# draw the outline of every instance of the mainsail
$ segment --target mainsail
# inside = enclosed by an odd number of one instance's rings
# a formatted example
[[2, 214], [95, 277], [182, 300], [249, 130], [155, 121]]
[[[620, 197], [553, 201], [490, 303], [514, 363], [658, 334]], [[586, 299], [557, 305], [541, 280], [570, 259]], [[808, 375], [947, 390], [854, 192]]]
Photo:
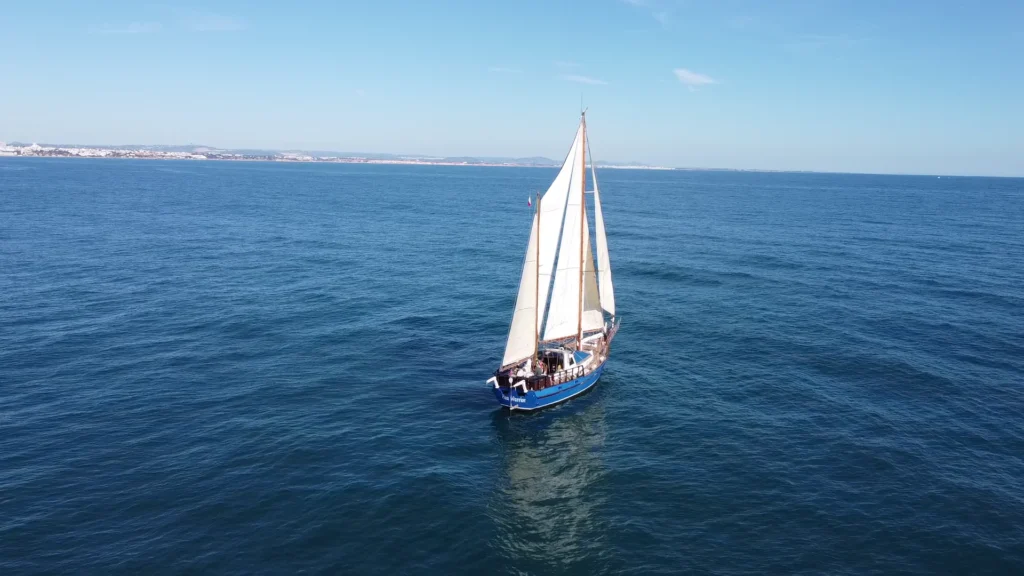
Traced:
[[604, 325], [604, 318], [601, 307], [597, 280], [588, 228], [584, 246], [585, 256], [585, 262], [583, 276], [583, 308], [582, 331], [600, 330]]
[[541, 221], [539, 273], [539, 289], [538, 300], [541, 304], [537, 310], [538, 337], [544, 318], [544, 306], [547, 302], [558, 251], [560, 237], [564, 236], [563, 223], [567, 210], [567, 199], [570, 195], [574, 184], [578, 186], [578, 168], [584, 153], [584, 128], [581, 122], [569, 152], [556, 178], [541, 199]]
[[542, 339], [546, 341], [564, 338], [576, 335], [580, 318], [580, 286], [582, 261], [580, 257], [583, 238], [581, 228], [585, 223], [581, 218], [581, 204], [583, 200], [583, 179], [586, 173], [580, 168], [584, 159], [578, 158], [570, 180], [558, 256], [550, 302]]

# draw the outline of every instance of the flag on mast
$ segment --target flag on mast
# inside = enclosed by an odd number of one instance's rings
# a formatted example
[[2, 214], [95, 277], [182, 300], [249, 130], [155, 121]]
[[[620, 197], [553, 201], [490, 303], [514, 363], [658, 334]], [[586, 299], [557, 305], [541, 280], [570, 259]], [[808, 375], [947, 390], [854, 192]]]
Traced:
[[528, 207], [532, 207], [532, 200], [528, 195]]

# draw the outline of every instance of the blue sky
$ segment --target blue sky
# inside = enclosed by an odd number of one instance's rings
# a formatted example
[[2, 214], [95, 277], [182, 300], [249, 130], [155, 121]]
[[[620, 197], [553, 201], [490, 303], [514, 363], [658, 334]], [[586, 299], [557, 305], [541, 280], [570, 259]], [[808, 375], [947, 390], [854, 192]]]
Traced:
[[204, 144], [223, 147], [292, 148], [441, 155], [562, 156], [572, 137], [583, 95], [595, 158], [676, 166], [905, 173], [1024, 175], [1024, 1], [687, 1], [649, 0], [406, 2], [309, 2], [214, 2], [192, 4], [129, 2], [4, 2], [0, 17], [0, 140], [69, 143]]

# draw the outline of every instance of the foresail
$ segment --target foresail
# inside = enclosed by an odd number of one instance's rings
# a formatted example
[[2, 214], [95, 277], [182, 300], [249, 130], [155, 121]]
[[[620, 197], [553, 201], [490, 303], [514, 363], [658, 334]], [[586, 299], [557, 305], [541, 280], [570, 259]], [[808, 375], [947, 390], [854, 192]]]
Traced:
[[536, 280], [537, 228], [537, 219], [535, 214], [528, 244], [527, 252], [522, 271], [517, 298], [502, 364], [504, 366], [532, 357], [536, 352], [535, 348], [537, 341], [536, 333], [537, 287]]
[[595, 172], [592, 164], [593, 195], [595, 222], [595, 229], [600, 299], [601, 307], [611, 315], [615, 316], [615, 303], [611, 269], [602, 208], [599, 195], [598, 185]]

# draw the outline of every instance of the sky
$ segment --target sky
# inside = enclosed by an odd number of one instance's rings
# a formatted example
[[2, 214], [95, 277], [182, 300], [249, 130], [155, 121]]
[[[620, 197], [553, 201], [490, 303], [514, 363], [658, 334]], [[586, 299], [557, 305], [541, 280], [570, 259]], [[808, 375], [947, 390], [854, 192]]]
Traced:
[[450, 156], [565, 156], [584, 104], [595, 159], [678, 167], [1024, 176], [1024, 1], [788, 0], [771, 1], [698, 0], [336, 1], [232, 1], [193, 3], [28, 1], [0, 0], [0, 141], [81, 144], [199, 144], [225, 148], [295, 149]]

